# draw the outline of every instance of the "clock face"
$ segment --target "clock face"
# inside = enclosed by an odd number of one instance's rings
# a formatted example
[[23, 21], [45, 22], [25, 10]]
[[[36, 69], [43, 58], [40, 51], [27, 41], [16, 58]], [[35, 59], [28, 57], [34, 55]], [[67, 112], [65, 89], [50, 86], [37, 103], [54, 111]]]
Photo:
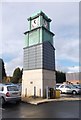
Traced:
[[44, 27], [48, 28], [48, 24], [46, 20], [44, 20], [43, 23]]
[[31, 27], [34, 28], [38, 26], [38, 18], [37, 18], [33, 20], [32, 19]]

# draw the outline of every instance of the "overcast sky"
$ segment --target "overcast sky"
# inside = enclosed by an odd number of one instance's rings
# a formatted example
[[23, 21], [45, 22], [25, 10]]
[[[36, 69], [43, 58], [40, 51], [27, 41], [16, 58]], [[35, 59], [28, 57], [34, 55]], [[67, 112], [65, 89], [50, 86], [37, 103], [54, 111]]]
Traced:
[[[0, 57], [2, 57], [5, 63], [6, 71], [8, 75], [12, 75], [14, 69], [18, 67], [22, 68], [23, 66], [23, 57], [24, 39], [25, 37], [23, 33], [28, 30], [28, 23], [27, 18], [31, 16], [32, 14], [38, 12], [36, 11], [42, 10], [46, 15], [52, 19], [51, 26], [51, 30], [54, 34], [55, 33], [54, 41], [54, 45], [56, 50], [56, 69], [65, 72], [76, 72], [78, 71], [79, 61], [79, 2], [37, 2], [2, 2], [2, 8], [0, 12], [1, 14], [0, 18], [1, 18], [2, 18], [2, 23], [0, 19], [0, 26], [2, 25], [2, 29], [0, 28], [0, 40], [2, 40], [1, 44], [0, 45]], [[2, 38], [1, 36], [2, 34]]]

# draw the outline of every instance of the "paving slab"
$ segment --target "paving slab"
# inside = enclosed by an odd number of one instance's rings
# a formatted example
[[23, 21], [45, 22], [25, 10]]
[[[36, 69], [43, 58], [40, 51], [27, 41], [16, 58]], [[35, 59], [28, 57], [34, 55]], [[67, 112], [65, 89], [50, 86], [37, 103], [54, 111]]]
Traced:
[[30, 103], [31, 104], [36, 105], [49, 102], [58, 101], [80, 101], [81, 99], [80, 97], [63, 97], [51, 99], [37, 98], [36, 98], [28, 97], [30, 98], [26, 97], [24, 98], [22, 98], [22, 102]]

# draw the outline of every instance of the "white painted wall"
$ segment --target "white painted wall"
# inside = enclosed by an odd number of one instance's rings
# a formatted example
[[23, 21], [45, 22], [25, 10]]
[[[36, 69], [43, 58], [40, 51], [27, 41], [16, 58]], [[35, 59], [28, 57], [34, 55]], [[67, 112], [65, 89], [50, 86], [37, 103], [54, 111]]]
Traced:
[[26, 92], [26, 88], [27, 90], [27, 96], [33, 96], [34, 94], [34, 87], [36, 87], [36, 96], [40, 96], [40, 89], [41, 91], [41, 98], [43, 95], [43, 90], [42, 83], [43, 85], [42, 80], [42, 69], [39, 69], [35, 70], [31, 70], [23, 71], [23, 75], [22, 88], [22, 96], [25, 96]]
[[22, 88], [22, 97], [29, 96], [34, 96], [34, 87], [36, 87], [36, 96], [44, 97], [45, 95], [45, 90], [47, 86], [51, 88], [54, 88], [56, 84], [56, 80], [55, 73], [54, 71], [39, 69], [35, 69], [37, 70], [31, 70], [23, 71], [23, 75]]

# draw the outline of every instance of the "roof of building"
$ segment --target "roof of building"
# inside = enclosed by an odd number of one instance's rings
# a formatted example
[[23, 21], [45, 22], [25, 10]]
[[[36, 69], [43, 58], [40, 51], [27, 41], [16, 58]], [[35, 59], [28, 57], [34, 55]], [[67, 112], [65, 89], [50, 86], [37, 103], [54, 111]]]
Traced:
[[40, 11], [37, 12], [31, 15], [32, 16], [28, 18], [28, 21], [33, 19], [39, 16], [40, 15], [44, 17], [48, 22], [51, 22], [51, 19], [49, 18], [48, 17], [44, 12]]

